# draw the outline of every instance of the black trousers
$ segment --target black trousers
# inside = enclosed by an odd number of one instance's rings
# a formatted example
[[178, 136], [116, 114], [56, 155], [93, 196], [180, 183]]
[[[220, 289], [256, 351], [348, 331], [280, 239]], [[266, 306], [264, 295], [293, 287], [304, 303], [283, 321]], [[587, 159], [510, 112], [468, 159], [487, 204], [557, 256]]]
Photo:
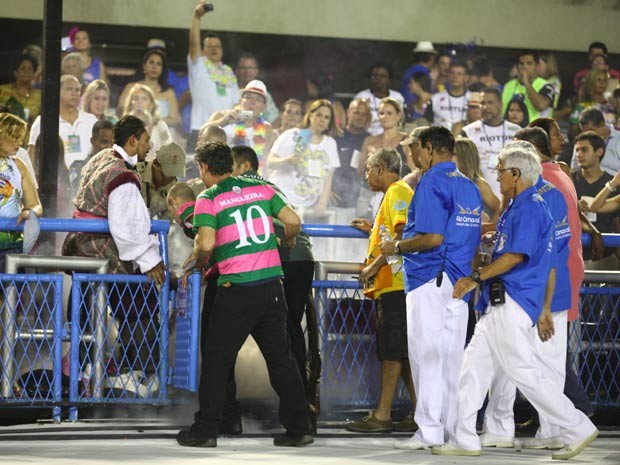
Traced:
[[[200, 339], [201, 357], [204, 362], [206, 356], [206, 345], [209, 323], [217, 292], [217, 280], [220, 274], [215, 274], [207, 279], [205, 288], [201, 318], [201, 328]], [[234, 422], [240, 421], [241, 413], [240, 404], [236, 397], [235, 363], [236, 357], [227, 377], [225, 404], [222, 412], [224, 421]]]
[[210, 316], [205, 347], [205, 357], [202, 362], [199, 390], [199, 402], [200, 408], [195, 417], [200, 436], [217, 437], [225, 403], [227, 381], [238, 352], [249, 334], [253, 336], [266, 361], [271, 384], [280, 398], [279, 416], [282, 424], [290, 435], [302, 435], [308, 433], [308, 406], [302, 382], [297, 365], [291, 353], [286, 328], [287, 308], [282, 285], [278, 279], [256, 286], [242, 286], [218, 287], [216, 296]]
[[301, 322], [305, 313], [307, 297], [312, 287], [315, 265], [314, 261], [292, 261], [290, 262], [282, 262], [282, 266], [285, 278], [283, 284], [288, 311], [287, 320], [287, 329], [289, 334], [291, 345], [291, 350], [296, 361], [306, 391], [307, 387], [308, 379], [306, 366], [307, 358], [307, 347]]

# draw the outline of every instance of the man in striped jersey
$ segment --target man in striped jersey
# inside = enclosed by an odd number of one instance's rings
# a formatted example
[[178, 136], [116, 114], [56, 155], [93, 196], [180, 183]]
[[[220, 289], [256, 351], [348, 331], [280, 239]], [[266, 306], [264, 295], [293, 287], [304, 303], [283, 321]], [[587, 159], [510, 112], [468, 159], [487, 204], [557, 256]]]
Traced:
[[283, 276], [272, 219], [276, 216], [285, 226], [285, 237], [290, 246], [294, 245], [296, 236], [301, 226], [301, 219], [272, 187], [263, 182], [251, 179], [232, 177], [233, 157], [229, 147], [221, 143], [208, 143], [198, 149], [195, 159], [199, 165], [201, 177], [208, 188], [197, 197], [194, 213], [194, 228], [197, 232], [193, 255], [199, 267], [212, 253], [219, 269], [218, 288], [208, 327], [205, 355], [202, 362], [199, 392], [199, 410], [191, 427], [180, 431], [176, 439], [182, 446], [214, 447], [224, 407], [227, 378], [239, 350], [249, 334], [253, 336], [266, 360], [272, 386], [280, 397], [280, 419], [287, 433], [274, 439], [275, 446], [303, 446], [313, 442], [313, 437], [309, 435], [308, 406], [300, 374], [290, 349], [286, 325], [287, 309], [281, 280]]

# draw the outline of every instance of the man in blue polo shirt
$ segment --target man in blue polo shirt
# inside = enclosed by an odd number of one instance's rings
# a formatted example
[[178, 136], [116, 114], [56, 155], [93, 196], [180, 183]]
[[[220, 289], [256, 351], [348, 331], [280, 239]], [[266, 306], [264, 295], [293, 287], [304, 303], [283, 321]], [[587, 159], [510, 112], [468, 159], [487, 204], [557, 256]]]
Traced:
[[[540, 176], [534, 186], [547, 205], [554, 223], [555, 270], [556, 276], [551, 308], [553, 318], [554, 336], [544, 343], [540, 338], [534, 338], [534, 350], [548, 376], [560, 389], [564, 389], [567, 335], [567, 312], [571, 305], [571, 287], [568, 266], [570, 231], [568, 224], [568, 211], [566, 202], [561, 192], [553, 185]], [[514, 447], [514, 405], [516, 388], [504, 372], [496, 374], [491, 386], [489, 402], [485, 411], [484, 432], [481, 438], [482, 447]], [[540, 427], [535, 437], [521, 440], [521, 447], [535, 449], [561, 449], [564, 445], [559, 437], [560, 433], [559, 428], [551, 425], [544, 417], [540, 416]], [[527, 141], [516, 141], [511, 143], [511, 147], [527, 150], [537, 150]]]
[[552, 380], [536, 355], [534, 337], [546, 341], [553, 337], [554, 330], [551, 312], [553, 292], [555, 285], [554, 258], [554, 223], [546, 203], [537, 192], [536, 183], [541, 174], [540, 160], [533, 149], [509, 143], [500, 154], [497, 172], [502, 194], [513, 199], [497, 223], [496, 239], [492, 262], [458, 281], [454, 287], [454, 298], [461, 297], [484, 283], [480, 304], [486, 308], [486, 313], [478, 323], [464, 358], [460, 376], [456, 433], [447, 444], [433, 448], [433, 454], [478, 456], [481, 452], [481, 443], [476, 431], [476, 417], [494, 377], [499, 373], [504, 373], [547, 420], [560, 428], [560, 438], [567, 446], [551, 456], [555, 459], [567, 459], [575, 456], [597, 437], [598, 431], [589, 419], [573, 405]]
[[434, 445], [443, 444], [448, 437], [453, 434], [456, 420], [456, 406], [458, 377], [464, 350], [468, 314], [467, 297], [452, 298], [453, 284], [458, 278], [469, 275], [473, 258], [480, 240], [482, 203], [481, 196], [476, 185], [459, 172], [452, 160], [455, 139], [447, 128], [432, 126], [421, 132], [419, 139], [421, 148], [419, 160], [424, 172], [409, 208], [407, 224], [401, 241], [382, 243], [381, 252], [386, 255], [403, 254], [407, 315], [408, 350], [415, 390], [418, 399], [414, 417], [419, 429], [411, 439], [394, 443], [395, 447], [406, 449], [427, 449]]

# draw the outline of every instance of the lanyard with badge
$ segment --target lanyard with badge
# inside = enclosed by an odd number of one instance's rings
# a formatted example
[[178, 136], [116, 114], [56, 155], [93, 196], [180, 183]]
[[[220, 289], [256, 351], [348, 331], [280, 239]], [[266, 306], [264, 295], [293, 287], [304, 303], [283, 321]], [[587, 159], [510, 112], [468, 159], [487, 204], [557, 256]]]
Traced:
[[[66, 122], [71, 129], [71, 133], [67, 137], [66, 146], [67, 144], [66, 151], [68, 153], [77, 153], [81, 154], [81, 146], [80, 137], [77, 133], [77, 129], [70, 123]], [[77, 120], [76, 125], [80, 123]]]

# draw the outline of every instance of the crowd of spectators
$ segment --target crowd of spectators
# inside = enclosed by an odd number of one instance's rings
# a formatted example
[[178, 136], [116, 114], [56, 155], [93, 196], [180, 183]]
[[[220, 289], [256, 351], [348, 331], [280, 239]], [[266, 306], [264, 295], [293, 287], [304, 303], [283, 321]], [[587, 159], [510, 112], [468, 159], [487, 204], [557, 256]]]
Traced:
[[[420, 431], [401, 448], [422, 449], [445, 443], [443, 431], [431, 426], [442, 409], [454, 400], [467, 322], [468, 293], [481, 281], [481, 272], [464, 278], [472, 260], [459, 252], [465, 247], [473, 256], [484, 222], [501, 231], [518, 194], [556, 189], [566, 203], [554, 226], [566, 226], [570, 255], [566, 254], [567, 288], [562, 325], [575, 319], [584, 259], [586, 268], [618, 270], [617, 252], [601, 243], [601, 233], [617, 232], [620, 196], [612, 196], [620, 186], [620, 72], [610, 68], [606, 45], [597, 41], [589, 45], [588, 65], [573, 77], [574, 94], [560, 103], [563, 78], [553, 52], [519, 51], [507, 82], [497, 82], [490, 60], [460, 51], [438, 51], [430, 41], [419, 41], [413, 50], [412, 65], [402, 77], [400, 91], [393, 89], [394, 71], [392, 64], [378, 61], [369, 67], [369, 85], [344, 104], [336, 96], [331, 75], [317, 69], [307, 77], [305, 96], [287, 95], [280, 111], [260, 74], [259, 60], [251, 51], [240, 54], [234, 69], [225, 64], [223, 41], [213, 32], [201, 39], [201, 22], [208, 11], [202, 1], [195, 8], [190, 22], [186, 77], [169, 69], [164, 41], [151, 38], [133, 79], [113, 102], [104, 62], [92, 55], [88, 31], [74, 27], [69, 34], [71, 46], [62, 59], [60, 82], [59, 131], [61, 154], [58, 184], [71, 195], [59, 195], [58, 213], [69, 214], [72, 202], [83, 214], [86, 193], [93, 182], [114, 200], [109, 209], [92, 215], [110, 218], [132, 214], [118, 193], [131, 190], [131, 205], [139, 204], [144, 232], [148, 231], [147, 209], [151, 218], [179, 221], [178, 231], [191, 228], [181, 219], [181, 209], [170, 209], [177, 183], [186, 181], [187, 198], [209, 185], [205, 179], [227, 180], [233, 173], [209, 171], [217, 164], [207, 143], [216, 140], [253, 153], [251, 176], [274, 184], [296, 210], [302, 221], [360, 225], [371, 234], [369, 257], [378, 246], [382, 253], [359, 272], [361, 279], [399, 297], [408, 330], [430, 324], [421, 302], [443, 307], [460, 315], [451, 337], [459, 343], [440, 354], [451, 362], [443, 378], [427, 383], [436, 368], [423, 354], [442, 339], [425, 328], [426, 340], [411, 336], [383, 362], [393, 372], [376, 413], [348, 426], [354, 431], [413, 431], [413, 412]], [[0, 208], [0, 216], [42, 214], [35, 188], [43, 175], [40, 168], [41, 98], [38, 60], [26, 48], [13, 65], [15, 80], [0, 87], [0, 104], [4, 104], [1, 120], [12, 113], [0, 138], [3, 170], [24, 186], [23, 206], [17, 207], [17, 194], [4, 195], [14, 208]], [[475, 217], [476, 229], [445, 231], [455, 247], [432, 259], [442, 267], [438, 274], [423, 260], [439, 250], [445, 233], [429, 234], [428, 248], [412, 232], [415, 228], [434, 227], [442, 208], [455, 216], [457, 226], [469, 227], [467, 216]], [[418, 407], [397, 426], [389, 417], [394, 387], [402, 374]], [[401, 271], [392, 272], [384, 289], [373, 278], [391, 257], [409, 253], [404, 260], [406, 303], [402, 283], [391, 282]], [[315, 248], [315, 258], [360, 261], [365, 252], [347, 243], [334, 254], [334, 247]], [[124, 190], [99, 183], [93, 174], [104, 161], [125, 175]], [[204, 446], [218, 428], [210, 424], [208, 431], [180, 432], [179, 444]], [[142, 273], [164, 275], [159, 255], [154, 262], [139, 266]], [[508, 166], [519, 151], [527, 154], [531, 167]], [[443, 420], [447, 435], [455, 435], [455, 409]], [[447, 382], [450, 386], [440, 401], [428, 402], [437, 386]], [[282, 445], [305, 445], [311, 442], [299, 424], [299, 436]], [[550, 237], [549, 218], [538, 212], [542, 238]], [[592, 247], [581, 254], [581, 231], [593, 234]], [[136, 243], [130, 220], [123, 218], [127, 244]], [[470, 447], [455, 452], [466, 455], [480, 455], [477, 438]], [[404, 215], [409, 202], [422, 212], [414, 217]], [[464, 206], [442, 201], [466, 194]], [[172, 258], [186, 258], [188, 245], [177, 255], [172, 237]], [[562, 425], [578, 420], [590, 427], [584, 416], [576, 413]], [[384, 232], [392, 208], [400, 213]], [[201, 181], [192, 164], [197, 149]], [[15, 244], [5, 239], [0, 251], [15, 249]], [[420, 423], [427, 403], [430, 407], [427, 424]], [[564, 372], [553, 387], [559, 394]], [[439, 449], [436, 453], [453, 454], [455, 449]], [[367, 289], [383, 306], [385, 299]], [[428, 297], [439, 291], [442, 302]], [[410, 374], [403, 360], [413, 361]], [[243, 164], [242, 158], [230, 158], [231, 163]], [[530, 382], [527, 373], [516, 381]], [[458, 305], [450, 307], [452, 297], [459, 299]], [[482, 445], [499, 445], [483, 438]], [[28, 154], [17, 147], [26, 142]], [[396, 199], [393, 187], [402, 191]], [[393, 241], [381, 237], [387, 231]], [[230, 147], [218, 145], [226, 154]]]

